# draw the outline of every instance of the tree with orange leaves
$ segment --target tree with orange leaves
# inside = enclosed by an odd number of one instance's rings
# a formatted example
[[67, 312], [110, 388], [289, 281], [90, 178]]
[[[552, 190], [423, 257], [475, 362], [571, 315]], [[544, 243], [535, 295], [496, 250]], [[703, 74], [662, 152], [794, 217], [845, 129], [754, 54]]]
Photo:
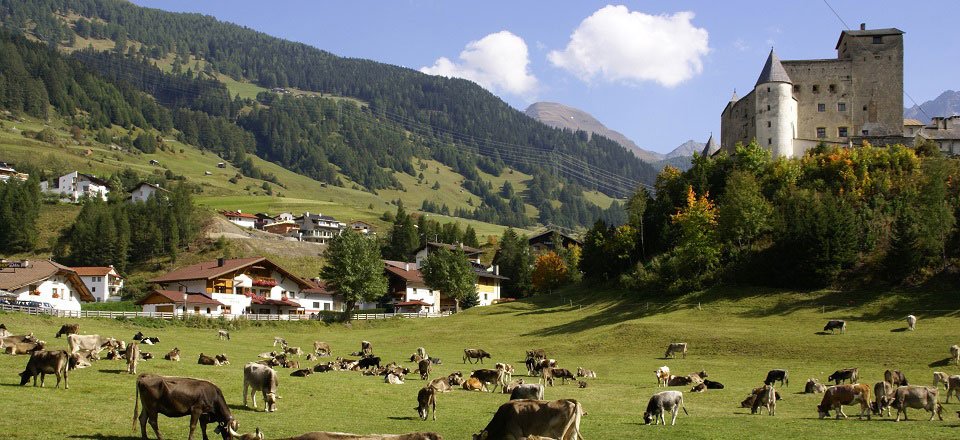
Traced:
[[548, 293], [554, 289], [561, 286], [567, 282], [568, 278], [568, 271], [565, 260], [556, 253], [552, 251], [539, 255], [536, 259], [535, 266], [532, 275], [532, 282], [535, 289], [540, 292], [544, 293]]
[[673, 252], [678, 275], [697, 285], [701, 279], [711, 276], [720, 264], [721, 247], [718, 239], [717, 226], [718, 211], [706, 193], [697, 198], [692, 186], [688, 188], [686, 206], [670, 217], [671, 221], [678, 229], [678, 240], [677, 245]]

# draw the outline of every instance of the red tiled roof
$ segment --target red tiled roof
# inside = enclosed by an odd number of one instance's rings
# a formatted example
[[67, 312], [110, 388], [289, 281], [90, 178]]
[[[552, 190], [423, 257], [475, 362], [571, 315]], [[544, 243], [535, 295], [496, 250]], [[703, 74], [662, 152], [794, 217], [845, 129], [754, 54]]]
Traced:
[[429, 242], [424, 246], [422, 246], [416, 250], [418, 252], [426, 247], [439, 248], [445, 248], [452, 251], [458, 249], [462, 250], [467, 256], [479, 254], [483, 252], [483, 250], [463, 245], [462, 243], [456, 244], [450, 244], [435, 242]]
[[[405, 263], [385, 260], [385, 270], [388, 274], [392, 274], [399, 277], [407, 283], [413, 286], [426, 287], [426, 285], [422, 277], [420, 270], [415, 269], [416, 265], [415, 263]], [[412, 270], [405, 270], [404, 264], [409, 264]]]
[[94, 267], [71, 267], [78, 275], [83, 276], [104, 276], [108, 275], [110, 271], [114, 270], [114, 268], [109, 266], [103, 267], [99, 267], [94, 266]]
[[[155, 290], [134, 304], [140, 305], [144, 304], [146, 300], [153, 296], [157, 295], [162, 297], [174, 304], [183, 304], [183, 296], [185, 292], [165, 290]], [[206, 304], [223, 306], [224, 304], [219, 301], [200, 293], [187, 293], [188, 296], [187, 301], [188, 304]]]
[[151, 283], [164, 283], [176, 281], [192, 280], [203, 279], [207, 280], [216, 278], [233, 272], [238, 271], [259, 263], [269, 266], [295, 282], [302, 288], [311, 288], [313, 284], [299, 277], [290, 273], [281, 267], [263, 257], [254, 257], [250, 258], [225, 259], [221, 267], [216, 260], [185, 266], [150, 280]]
[[81, 301], [95, 301], [95, 299], [80, 278], [76, 271], [71, 268], [61, 265], [51, 260], [37, 260], [31, 262], [28, 268], [6, 269], [0, 270], [0, 290], [6, 290], [11, 291], [16, 290], [28, 285], [42, 282], [55, 275], [60, 274], [65, 275], [73, 284], [75, 289], [78, 293]]
[[431, 304], [429, 304], [420, 300], [412, 300], [414, 301], [409, 301], [397, 303], [394, 305], [399, 307], [406, 306], [431, 306]]
[[313, 294], [333, 294], [334, 292], [328, 288], [327, 283], [324, 281], [314, 282], [316, 281], [311, 281], [312, 287], [303, 290], [304, 293]]
[[221, 214], [228, 217], [236, 217], [253, 219], [257, 219], [259, 218], [255, 215], [244, 213], [237, 211], [220, 211]]

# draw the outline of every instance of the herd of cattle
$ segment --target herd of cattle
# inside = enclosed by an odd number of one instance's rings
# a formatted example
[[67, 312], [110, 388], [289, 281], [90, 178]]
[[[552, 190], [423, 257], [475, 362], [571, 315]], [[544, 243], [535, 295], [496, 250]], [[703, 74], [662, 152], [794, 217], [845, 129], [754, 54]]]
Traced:
[[[333, 356], [330, 343], [314, 341], [312, 352], [306, 353], [299, 347], [290, 346], [283, 337], [274, 337], [273, 350], [259, 354], [258, 360], [244, 364], [243, 372], [243, 404], [247, 408], [249, 396], [256, 410], [258, 392], [267, 412], [277, 411], [279, 374], [275, 367], [290, 369], [292, 377], [305, 377], [315, 373], [350, 371], [381, 378], [386, 384], [403, 384], [407, 375], [414, 372], [427, 384], [418, 390], [416, 411], [422, 420], [437, 419], [437, 395], [459, 388], [467, 391], [496, 392], [498, 388], [510, 397], [481, 431], [473, 436], [474, 440], [517, 439], [581, 440], [580, 419], [585, 414], [582, 405], [575, 399], [544, 400], [544, 386], [554, 386], [556, 378], [562, 386], [568, 379], [584, 389], [597, 376], [594, 371], [578, 367], [575, 372], [561, 367], [541, 349], [528, 350], [524, 362], [528, 377], [537, 377], [537, 383], [525, 383], [523, 378], [514, 378], [515, 369], [508, 363], [494, 363], [493, 368], [474, 369], [467, 375], [458, 371], [431, 380], [434, 365], [442, 364], [441, 359], [429, 356], [425, 347], [418, 347], [408, 360], [417, 366], [412, 370], [395, 362], [383, 363], [370, 342], [363, 340], [359, 351], [316, 364], [311, 368], [300, 368], [300, 361], [315, 361]], [[883, 380], [872, 387], [859, 381], [860, 377], [857, 367], [836, 370], [826, 378], [835, 385], [827, 386], [814, 377], [805, 382], [803, 393], [823, 393], [817, 412], [822, 420], [835, 410], [837, 419], [846, 417], [843, 406], [859, 405], [858, 417], [891, 416], [891, 408], [897, 410], [896, 421], [907, 417], [907, 409], [923, 409], [942, 420], [939, 386], [943, 384], [948, 404], [952, 394], [960, 402], [960, 375], [933, 372], [933, 386], [910, 385], [905, 375], [898, 370], [885, 370]], [[212, 382], [198, 379], [141, 374], [136, 379], [134, 426], [139, 419], [142, 439], [147, 439], [147, 423], [159, 439], [158, 414], [173, 417], [190, 416], [190, 440], [199, 424], [205, 440], [207, 424], [216, 424], [214, 431], [226, 440], [263, 440], [263, 433], [258, 429], [253, 433], [239, 434], [237, 423], [220, 388]], [[36, 387], [38, 375], [43, 388], [46, 374], [53, 374], [69, 390], [68, 375], [72, 370], [89, 366], [106, 351], [105, 359], [124, 359], [129, 373], [136, 374], [138, 362], [154, 357], [140, 347], [158, 344], [161, 339], [137, 333], [130, 343], [98, 335], [80, 335], [78, 324], [63, 325], [54, 337], [66, 336], [68, 350], [48, 350], [45, 343], [32, 334], [13, 335], [0, 323], [0, 350], [11, 355], [30, 355], [19, 385], [25, 385], [32, 379]], [[775, 369], [768, 372], [761, 386], [754, 388], [739, 405], [756, 413], [775, 415], [780, 393], [774, 386], [789, 387], [789, 375], [787, 369]], [[687, 414], [682, 391], [670, 390], [657, 393], [650, 398], [643, 416], [645, 424], [666, 424], [666, 414], [674, 425], [680, 410]], [[724, 385], [707, 378], [706, 370], [682, 376], [672, 375], [669, 367], [663, 366], [654, 371], [658, 387], [691, 386], [690, 392], [723, 389]], [[361, 435], [326, 432], [312, 432], [286, 440], [378, 439], [415, 440], [441, 439], [437, 433], [414, 433], [398, 435]], [[462, 364], [482, 364], [494, 356], [481, 348], [468, 348], [463, 351]], [[197, 364], [214, 366], [230, 365], [226, 354], [207, 355], [200, 352]], [[688, 344], [669, 343], [663, 359], [687, 356]], [[823, 330], [846, 332], [846, 321], [831, 320]], [[176, 347], [162, 357], [167, 361], [180, 362], [181, 350]], [[960, 345], [950, 347], [951, 362], [960, 366]], [[916, 329], [916, 317], [907, 317], [908, 330]], [[230, 340], [229, 331], [218, 330], [219, 340]]]

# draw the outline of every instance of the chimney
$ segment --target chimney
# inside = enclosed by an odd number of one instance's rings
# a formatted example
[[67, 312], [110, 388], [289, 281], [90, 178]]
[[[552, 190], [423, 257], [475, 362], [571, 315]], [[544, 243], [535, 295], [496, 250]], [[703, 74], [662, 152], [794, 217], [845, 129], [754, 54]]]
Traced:
[[861, 22], [860, 27], [861, 32], [862, 30], [866, 30], [866, 24]]
[[217, 267], [222, 267], [224, 264], [225, 259], [222, 257], [221, 257], [217, 259]]
[[410, 271], [409, 263], [404, 263], [404, 270], [406, 271]]
[[493, 267], [494, 271], [493, 271], [495, 275], [499, 275], [499, 265], [494, 265]]

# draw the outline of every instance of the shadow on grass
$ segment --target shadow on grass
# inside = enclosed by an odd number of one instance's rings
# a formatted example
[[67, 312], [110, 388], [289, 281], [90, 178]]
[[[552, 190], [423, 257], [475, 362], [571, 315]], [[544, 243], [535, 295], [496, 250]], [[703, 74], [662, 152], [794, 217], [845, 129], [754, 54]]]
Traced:
[[402, 417], [398, 416], [391, 416], [387, 418], [391, 420], [415, 420], [419, 418], [412, 416], [406, 416]]
[[900, 333], [901, 332], [905, 332], [909, 329], [905, 327], [901, 327], [903, 328], [899, 328], [891, 329], [890, 332]]
[[[233, 411], [237, 411], [258, 412], [262, 412], [252, 407], [245, 406], [241, 404], [228, 404], [228, 407]], [[263, 407], [263, 403], [258, 401], [259, 406]]]
[[103, 373], [114, 374], [118, 374], [124, 373], [128, 372], [124, 369], [100, 369], [99, 372]]
[[953, 363], [953, 359], [948, 357], [941, 360], [935, 361], [929, 364], [928, 363], [928, 367], [942, 367], [949, 366]]
[[834, 335], [837, 333], [833, 333], [824, 331], [818, 331], [814, 333], [815, 335], [824, 336]]

